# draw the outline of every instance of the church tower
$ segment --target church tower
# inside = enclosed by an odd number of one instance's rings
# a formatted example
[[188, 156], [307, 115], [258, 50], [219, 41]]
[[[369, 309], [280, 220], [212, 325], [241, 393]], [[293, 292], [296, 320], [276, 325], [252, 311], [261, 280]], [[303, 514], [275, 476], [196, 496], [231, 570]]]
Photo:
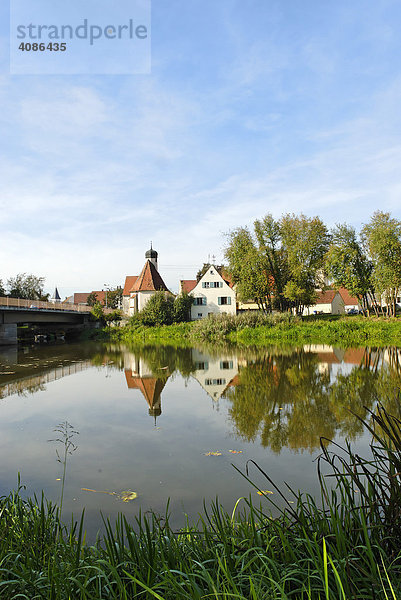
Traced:
[[150, 261], [153, 264], [157, 271], [158, 271], [158, 254], [152, 247], [152, 242], [151, 244], [151, 248], [145, 254], [145, 259]]

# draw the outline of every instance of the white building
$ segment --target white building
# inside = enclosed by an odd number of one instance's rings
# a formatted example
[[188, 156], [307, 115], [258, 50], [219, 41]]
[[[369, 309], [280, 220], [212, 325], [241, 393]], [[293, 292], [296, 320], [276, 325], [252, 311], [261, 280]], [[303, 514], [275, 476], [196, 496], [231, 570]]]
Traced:
[[324, 291], [319, 291], [316, 303], [317, 304], [304, 308], [303, 314], [304, 316], [323, 313], [328, 314], [344, 314], [344, 301], [341, 296], [339, 292], [335, 290], [328, 290]]
[[145, 253], [146, 262], [139, 276], [126, 276], [123, 294], [123, 312], [131, 316], [140, 311], [144, 308], [150, 297], [154, 295], [157, 291], [163, 291], [170, 293], [158, 271], [158, 253], [152, 248]]
[[191, 309], [191, 320], [197, 320], [213, 314], [236, 314], [236, 295], [231, 283], [228, 279], [223, 277], [214, 265], [209, 265], [205, 273], [198, 282], [195, 280], [180, 280], [180, 293], [187, 292], [195, 298]]
[[201, 352], [197, 350], [192, 350], [192, 356], [196, 369], [191, 375], [199, 382], [202, 387], [213, 400], [219, 400], [229, 386], [235, 384], [239, 370], [238, 361], [237, 357], [233, 355], [220, 356], [217, 358]]

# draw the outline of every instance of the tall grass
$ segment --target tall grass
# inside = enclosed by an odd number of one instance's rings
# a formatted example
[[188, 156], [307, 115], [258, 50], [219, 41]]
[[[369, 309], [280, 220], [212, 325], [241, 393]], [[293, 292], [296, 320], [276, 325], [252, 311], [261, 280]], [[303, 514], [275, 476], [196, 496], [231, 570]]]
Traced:
[[111, 339], [128, 343], [145, 343], [166, 344], [187, 347], [199, 343], [218, 343], [227, 342], [247, 346], [260, 345], [264, 346], [278, 344], [284, 345], [323, 344], [334, 344], [346, 347], [365, 345], [383, 346], [399, 344], [401, 337], [401, 319], [373, 318], [325, 315], [300, 318], [289, 313], [266, 315], [259, 313], [243, 313], [238, 315], [211, 315], [207, 318], [193, 322], [153, 327], [144, 326], [140, 321], [131, 320], [131, 324], [111, 330]]
[[[0, 598], [55, 599], [192, 599], [199, 600], [208, 598], [249, 600], [280, 599], [380, 599], [401, 597], [400, 531], [401, 523], [401, 422], [379, 406], [365, 425], [372, 435], [370, 456], [363, 458], [353, 452], [349, 444], [331, 453], [323, 443], [318, 469], [322, 497], [317, 499], [286, 489], [284, 493], [256, 463], [249, 461], [244, 477], [251, 481], [254, 468], [263, 473], [269, 484], [286, 503], [278, 518], [272, 518], [269, 507], [273, 496], [267, 497], [256, 507], [250, 499], [239, 499], [231, 515], [216, 502], [204, 510], [198, 521], [175, 533], [170, 526], [168, 515], [139, 516], [133, 525], [122, 515], [114, 525], [105, 519], [105, 535], [92, 546], [86, 545], [82, 519], [68, 527], [60, 523], [59, 509], [43, 498], [23, 499], [21, 489], [0, 500]], [[294, 504], [287, 499], [290, 491]]]

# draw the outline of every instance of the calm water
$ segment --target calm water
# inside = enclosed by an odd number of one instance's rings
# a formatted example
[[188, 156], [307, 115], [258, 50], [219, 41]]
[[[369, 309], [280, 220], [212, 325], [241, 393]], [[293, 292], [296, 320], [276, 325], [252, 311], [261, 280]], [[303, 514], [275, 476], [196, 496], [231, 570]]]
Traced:
[[[0, 350], [0, 495], [16, 486], [18, 471], [29, 495], [44, 490], [47, 498], [60, 500], [63, 463], [57, 461], [57, 454], [63, 461], [63, 435], [53, 431], [59, 423], [68, 422], [77, 433], [71, 433], [76, 449], [68, 454], [64, 498], [64, 515], [78, 514], [86, 507], [86, 526], [91, 539], [101, 525], [100, 512], [112, 518], [122, 510], [129, 518], [150, 508], [163, 514], [168, 498], [174, 526], [183, 525], [186, 513], [194, 517], [202, 508], [202, 503], [218, 498], [230, 510], [238, 497], [251, 494], [259, 500], [252, 487], [231, 465], [243, 471], [247, 460], [254, 459], [279, 485], [286, 480], [294, 488], [313, 493], [317, 491], [316, 464], [320, 435], [339, 442], [347, 438], [353, 441], [360, 452], [367, 452], [369, 439], [349, 409], [364, 416], [368, 407], [373, 409], [377, 397], [385, 398], [391, 413], [401, 413], [394, 392], [401, 384], [401, 351], [394, 348], [344, 350], [326, 346], [309, 346], [302, 349], [243, 351], [218, 351], [153, 347], [137, 348], [89, 343], [78, 345], [40, 346], [26, 349]], [[250, 476], [262, 489], [274, 491], [253, 468]], [[129, 502], [122, 501], [126, 491], [136, 492], [137, 498]]]

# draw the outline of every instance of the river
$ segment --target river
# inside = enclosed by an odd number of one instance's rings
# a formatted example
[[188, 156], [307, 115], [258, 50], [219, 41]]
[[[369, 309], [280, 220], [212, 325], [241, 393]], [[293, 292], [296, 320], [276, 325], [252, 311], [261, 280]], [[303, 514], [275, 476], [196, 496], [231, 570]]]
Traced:
[[[59, 503], [63, 495], [63, 516], [68, 521], [72, 512], [78, 517], [85, 507], [85, 522], [89, 540], [93, 540], [102, 523], [100, 512], [113, 520], [120, 511], [133, 521], [139, 510], [164, 514], [168, 500], [172, 524], [177, 527], [184, 525], [186, 514], [193, 518], [216, 497], [230, 511], [239, 497], [252, 495], [253, 500], [267, 502], [238, 471], [244, 472], [248, 461], [255, 461], [279, 487], [288, 482], [293, 489], [317, 494], [316, 458], [320, 451], [320, 437], [342, 444], [347, 437], [360, 453], [368, 453], [369, 438], [360, 422], [352, 413], [368, 418], [367, 408], [374, 409], [377, 398], [382, 398], [390, 412], [399, 416], [401, 412], [395, 390], [401, 386], [401, 350], [394, 348], [359, 348], [346, 350], [329, 346], [306, 346], [302, 348], [228, 349], [151, 347], [127, 347], [110, 344], [86, 343], [0, 349], [0, 495], [6, 494], [17, 485], [18, 472], [27, 495], [45, 493], [46, 497]], [[250, 462], [249, 478], [272, 500], [281, 506], [283, 501], [273, 487]], [[286, 497], [292, 501], [291, 493], [284, 487]]]

